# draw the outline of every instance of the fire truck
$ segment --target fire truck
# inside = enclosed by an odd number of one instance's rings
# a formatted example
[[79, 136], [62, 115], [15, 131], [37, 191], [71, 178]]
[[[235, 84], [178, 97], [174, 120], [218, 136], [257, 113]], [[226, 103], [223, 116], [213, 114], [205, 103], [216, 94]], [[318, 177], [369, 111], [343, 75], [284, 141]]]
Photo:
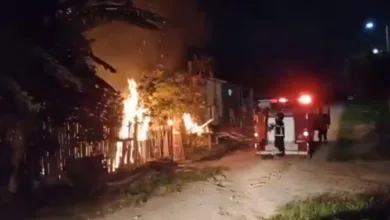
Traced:
[[274, 130], [269, 129], [275, 122], [275, 118], [278, 113], [283, 113], [284, 117], [283, 121], [285, 130], [285, 137], [284, 142], [286, 155], [302, 155], [311, 157], [313, 144], [318, 141], [318, 132], [315, 127], [314, 122], [322, 107], [322, 114], [330, 115], [330, 108], [326, 106], [312, 95], [307, 93], [302, 93], [294, 97], [281, 97], [258, 101], [258, 109], [255, 115], [255, 142], [256, 154], [265, 156], [266, 155], [274, 155], [278, 153], [278, 151], [274, 145]]

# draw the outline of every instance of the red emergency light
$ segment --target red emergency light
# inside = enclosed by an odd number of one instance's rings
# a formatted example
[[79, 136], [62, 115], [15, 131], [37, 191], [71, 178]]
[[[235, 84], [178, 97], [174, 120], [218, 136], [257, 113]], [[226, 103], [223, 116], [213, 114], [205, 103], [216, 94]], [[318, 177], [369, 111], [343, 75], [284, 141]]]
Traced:
[[278, 102], [282, 103], [286, 103], [288, 100], [286, 98], [282, 97], [278, 99]]
[[298, 99], [298, 101], [299, 103], [307, 105], [308, 104], [312, 103], [312, 97], [309, 95], [301, 95]]
[[271, 99], [271, 103], [284, 103], [288, 102], [288, 99], [283, 97], [281, 97], [277, 99]]

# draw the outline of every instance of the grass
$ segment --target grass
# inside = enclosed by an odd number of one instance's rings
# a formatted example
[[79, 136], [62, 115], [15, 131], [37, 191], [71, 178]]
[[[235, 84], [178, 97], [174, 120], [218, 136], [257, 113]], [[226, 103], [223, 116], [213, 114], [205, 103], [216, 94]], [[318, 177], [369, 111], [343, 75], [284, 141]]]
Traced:
[[386, 102], [380, 102], [382, 103], [360, 104], [347, 104], [340, 119], [339, 126], [339, 131], [336, 145], [332, 150], [329, 156], [329, 160], [343, 161], [354, 160], [357, 155], [353, 155], [351, 152], [351, 148], [360, 141], [364, 137], [359, 137], [353, 133], [355, 133], [354, 127], [361, 125], [375, 124], [376, 130], [385, 123], [390, 124], [390, 116], [388, 107]]
[[84, 202], [79, 202], [75, 201], [75, 204], [65, 207], [61, 207], [49, 214], [56, 216], [66, 216], [70, 219], [88, 219], [92, 217], [100, 217], [126, 207], [136, 206], [145, 203], [152, 197], [182, 191], [183, 187], [189, 183], [199, 181], [205, 181], [211, 178], [215, 179], [219, 176], [223, 176], [224, 168], [218, 167], [208, 167], [200, 169], [193, 169], [195, 168], [180, 170], [174, 173], [161, 173], [148, 182], [135, 187], [130, 184], [126, 184], [120, 187], [115, 190], [95, 198], [91, 198]]
[[275, 215], [271, 216], [268, 220], [319, 220], [324, 219], [343, 220], [349, 219], [353, 220], [366, 219], [388, 219], [386, 218], [382, 218], [386, 213], [386, 211], [389, 207], [389, 200], [383, 194], [371, 193], [366, 194], [353, 195], [347, 194], [331, 195], [327, 194], [300, 201], [295, 201], [287, 204], [281, 207], [277, 210]]
[[353, 127], [357, 125], [374, 123], [381, 120], [384, 115], [389, 115], [387, 106], [382, 104], [364, 105], [351, 104], [346, 106], [340, 120], [339, 128], [339, 132], [338, 136], [340, 140], [350, 139], [351, 135], [353, 132]]
[[369, 123], [373, 121], [377, 121], [378, 120], [380, 115], [379, 116], [380, 110], [382, 110], [385, 106], [386, 108], [388, 107], [381, 104], [375, 104], [371, 105], [369, 104], [365, 105], [361, 104], [362, 105], [354, 104], [349, 104], [351, 105], [347, 105], [344, 111], [342, 116], [342, 120], [343, 122], [354, 123]]

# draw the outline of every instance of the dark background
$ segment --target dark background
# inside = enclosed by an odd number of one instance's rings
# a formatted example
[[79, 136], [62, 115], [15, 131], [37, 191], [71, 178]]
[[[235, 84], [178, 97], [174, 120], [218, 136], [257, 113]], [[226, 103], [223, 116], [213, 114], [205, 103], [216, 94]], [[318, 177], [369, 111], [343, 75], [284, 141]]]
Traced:
[[[390, 22], [390, 1], [381, 0], [363, 1], [350, 0], [328, 1], [299, 1], [283, 0], [265, 1], [231, 0], [199, 0], [202, 9], [206, 11], [209, 18], [213, 23], [213, 38], [208, 46], [217, 61], [217, 68], [216, 75], [227, 80], [253, 87], [257, 92], [263, 92], [270, 89], [270, 84], [277, 86], [277, 79], [282, 79], [286, 85], [313, 82], [336, 84], [346, 61], [350, 57], [360, 53], [371, 46], [384, 47], [385, 39], [384, 24]], [[368, 33], [364, 28], [364, 24], [369, 19], [376, 21], [376, 29]]]

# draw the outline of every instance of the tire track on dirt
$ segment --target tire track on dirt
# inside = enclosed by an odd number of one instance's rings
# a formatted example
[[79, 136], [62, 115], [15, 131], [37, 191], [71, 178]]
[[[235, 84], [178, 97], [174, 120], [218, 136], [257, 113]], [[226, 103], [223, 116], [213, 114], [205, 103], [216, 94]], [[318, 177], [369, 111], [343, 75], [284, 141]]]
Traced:
[[225, 216], [229, 216], [230, 219], [234, 219], [257, 220], [262, 218], [264, 214], [258, 211], [258, 199], [256, 191], [264, 187], [279, 181], [282, 177], [290, 168], [293, 164], [289, 159], [285, 158], [279, 159], [261, 161], [256, 167], [249, 169], [245, 173], [241, 172], [231, 173], [226, 182], [227, 186], [222, 192], [228, 195], [230, 201], [220, 205], [219, 210], [219, 214]]
[[279, 165], [281, 166], [278, 169], [270, 171], [268, 174], [256, 178], [252, 178], [248, 180], [249, 182], [249, 187], [254, 188], [259, 188], [271, 183], [274, 181], [276, 181], [280, 180], [282, 176], [292, 165], [292, 163], [290, 162], [285, 162]]

